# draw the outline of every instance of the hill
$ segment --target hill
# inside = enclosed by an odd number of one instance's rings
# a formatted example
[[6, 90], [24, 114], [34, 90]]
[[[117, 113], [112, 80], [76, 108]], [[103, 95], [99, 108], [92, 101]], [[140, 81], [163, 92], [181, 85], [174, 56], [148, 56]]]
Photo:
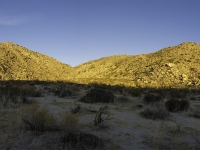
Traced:
[[26, 48], [10, 42], [3, 42], [5, 43], [0, 43], [0, 80], [40, 80], [45, 81], [49, 80], [53, 81], [58, 80], [64, 80], [68, 74], [73, 68], [70, 65], [64, 64], [51, 57], [29, 50]]
[[125, 55], [121, 55], [106, 57], [96, 60], [85, 63], [79, 65], [74, 68], [74, 72], [72, 72], [71, 76], [74, 80], [82, 82], [87, 82], [91, 81], [93, 82], [104, 81], [104, 83], [111, 83], [115, 84], [119, 83], [121, 84], [125, 84], [129, 86], [136, 86], [165, 87], [180, 87], [195, 86], [199, 86], [200, 72], [200, 45], [196, 43], [192, 42], [185, 42], [177, 46], [171, 46], [160, 50], [154, 53], [138, 55], [131, 56]]
[[101, 58], [97, 60], [90, 61], [79, 65], [73, 68], [70, 65], [64, 64], [51, 57], [29, 50], [26, 48], [10, 42], [6, 42], [4, 43], [0, 43], [0, 80], [28, 80], [57, 81], [59, 80], [76, 82], [81, 83], [101, 83], [114, 85], [121, 84], [128, 86], [153, 87], [199, 87], [200, 83], [200, 44], [192, 42], [185, 42], [176, 46], [171, 46], [160, 50], [154, 53], [138, 55], [119, 55]]

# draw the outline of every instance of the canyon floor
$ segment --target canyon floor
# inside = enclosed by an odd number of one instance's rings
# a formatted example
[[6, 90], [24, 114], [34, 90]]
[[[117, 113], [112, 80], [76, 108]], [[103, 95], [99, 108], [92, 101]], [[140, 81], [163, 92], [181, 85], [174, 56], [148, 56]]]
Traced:
[[[114, 103], [109, 103], [105, 104], [99, 103], [86, 103], [78, 101], [90, 90], [84, 87], [77, 87], [78, 89], [75, 94], [71, 96], [59, 97], [45, 89], [41, 84], [40, 86], [43, 90], [43, 96], [39, 97], [28, 97], [33, 101], [38, 102], [40, 109], [46, 109], [50, 113], [58, 120], [60, 119], [60, 115], [64, 113], [71, 113], [72, 109], [78, 106], [80, 108], [76, 115], [78, 119], [78, 130], [83, 133], [97, 137], [103, 141], [103, 146], [94, 148], [96, 149], [115, 150], [151, 150], [158, 149], [189, 150], [187, 149], [196, 150], [200, 150], [200, 118], [197, 118], [192, 115], [195, 110], [200, 110], [200, 95], [189, 94], [186, 98], [190, 101], [190, 107], [187, 111], [169, 112], [170, 116], [166, 119], [147, 119], [141, 115], [141, 112], [148, 108], [152, 108], [161, 107], [162, 104], [145, 104], [143, 101], [144, 93], [137, 97], [134, 97], [127, 93], [113, 92], [115, 99]], [[27, 104], [14, 108], [0, 108], [0, 149], [5, 150], [9, 149], [12, 150], [27, 150], [46, 149], [50, 150], [69, 149], [71, 148], [64, 146], [63, 142], [61, 139], [61, 135], [60, 131], [51, 131], [39, 132], [23, 130], [20, 127], [21, 114], [23, 109], [32, 105], [33, 104]], [[106, 118], [109, 114], [112, 119], [104, 121], [104, 127], [94, 126], [94, 120], [97, 113], [101, 107], [105, 106], [109, 106], [107, 111], [102, 116], [102, 118]], [[168, 99], [164, 98], [164, 102]], [[124, 100], [121, 100], [123, 96]], [[92, 147], [87, 149], [93, 149]]]

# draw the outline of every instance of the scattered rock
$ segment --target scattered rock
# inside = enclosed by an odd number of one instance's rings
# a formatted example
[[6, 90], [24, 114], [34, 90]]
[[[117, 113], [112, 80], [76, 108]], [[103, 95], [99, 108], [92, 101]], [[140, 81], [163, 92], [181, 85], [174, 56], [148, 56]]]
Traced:
[[172, 63], [166, 63], [165, 66], [170, 67], [170, 68], [174, 66], [176, 64]]

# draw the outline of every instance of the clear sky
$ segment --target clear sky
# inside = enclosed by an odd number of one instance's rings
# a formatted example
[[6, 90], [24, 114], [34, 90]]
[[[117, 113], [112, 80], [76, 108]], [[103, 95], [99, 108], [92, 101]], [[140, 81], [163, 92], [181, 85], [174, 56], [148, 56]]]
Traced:
[[0, 42], [4, 42], [9, 41], [23, 46], [31, 50], [39, 52], [53, 57], [62, 62], [74, 66], [92, 60], [107, 56], [122, 54], [133, 55], [154, 52], [168, 46], [174, 46], [186, 41], [200, 43], [200, 0], [0, 0]]

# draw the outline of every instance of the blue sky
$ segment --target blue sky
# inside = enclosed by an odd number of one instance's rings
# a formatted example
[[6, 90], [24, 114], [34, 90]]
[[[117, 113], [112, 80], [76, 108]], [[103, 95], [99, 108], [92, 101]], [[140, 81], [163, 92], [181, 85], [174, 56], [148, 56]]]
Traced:
[[174, 46], [186, 41], [200, 43], [200, 0], [0, 0], [0, 42], [4, 42], [9, 41], [23, 46], [31, 50], [39, 52], [53, 57], [62, 62], [74, 66], [92, 60], [107, 56], [122, 54], [133, 55], [154, 52], [168, 46]]

